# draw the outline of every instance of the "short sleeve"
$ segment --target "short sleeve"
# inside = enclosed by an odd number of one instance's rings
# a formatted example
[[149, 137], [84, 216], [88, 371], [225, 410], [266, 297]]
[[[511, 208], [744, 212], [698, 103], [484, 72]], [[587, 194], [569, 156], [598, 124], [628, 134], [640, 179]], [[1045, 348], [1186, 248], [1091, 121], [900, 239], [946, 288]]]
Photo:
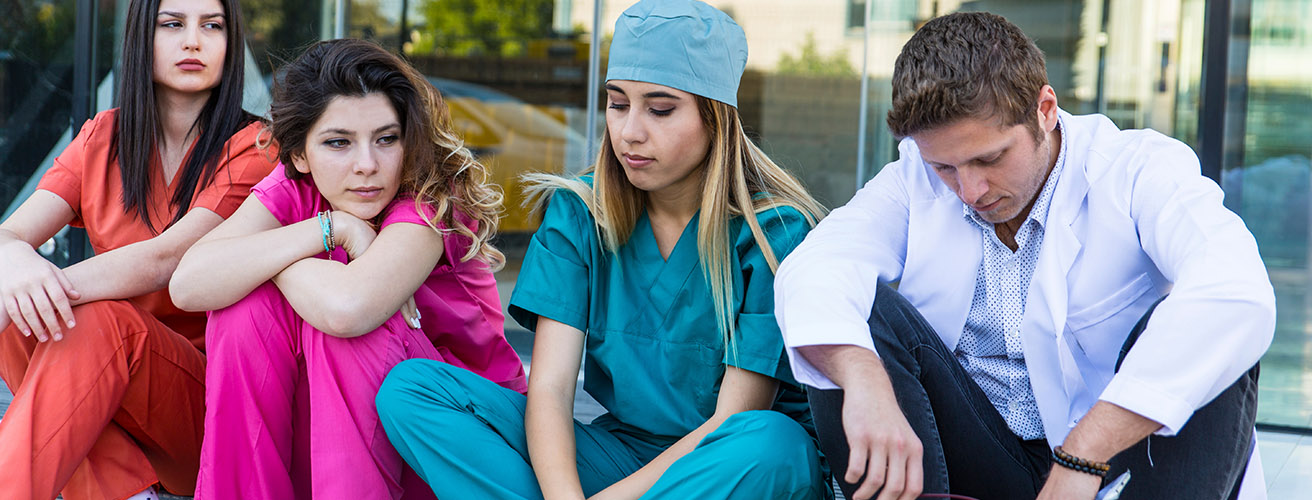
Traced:
[[[785, 351], [782, 335], [774, 313], [774, 274], [747, 223], [742, 223], [735, 242], [742, 289], [742, 302], [736, 320], [734, 345], [726, 349], [724, 362], [728, 365], [766, 375], [790, 384], [796, 384]], [[774, 207], [756, 215], [777, 261], [782, 261], [803, 239], [811, 227], [803, 215], [793, 207]]]
[[592, 254], [598, 243], [592, 217], [581, 199], [573, 193], [562, 189], [555, 192], [550, 199], [541, 224], [530, 240], [510, 302], [509, 313], [521, 326], [535, 331], [538, 316], [546, 317], [586, 332], [589, 318], [590, 290], [590, 263]]
[[286, 226], [307, 219], [316, 213], [321, 197], [308, 175], [298, 180], [292, 180], [286, 177], [284, 166], [280, 162], [265, 178], [257, 183], [250, 191], [270, 212], [282, 225]]
[[266, 177], [275, 166], [276, 151], [260, 149], [257, 145], [257, 139], [264, 129], [262, 123], [256, 121], [234, 134], [225, 145], [226, 151], [211, 183], [196, 193], [192, 207], [208, 209], [226, 219], [243, 203], [254, 185]]
[[[112, 133], [114, 121], [112, 112], [105, 112], [85, 122], [80, 130], [70, 143], [55, 159], [52, 165], [43, 176], [37, 185], [37, 189], [48, 191], [60, 197], [71, 206], [75, 214], [75, 218], [71, 225], [81, 225], [82, 213], [82, 181], [88, 161], [88, 146], [98, 134]], [[103, 158], [94, 160], [103, 163]]]

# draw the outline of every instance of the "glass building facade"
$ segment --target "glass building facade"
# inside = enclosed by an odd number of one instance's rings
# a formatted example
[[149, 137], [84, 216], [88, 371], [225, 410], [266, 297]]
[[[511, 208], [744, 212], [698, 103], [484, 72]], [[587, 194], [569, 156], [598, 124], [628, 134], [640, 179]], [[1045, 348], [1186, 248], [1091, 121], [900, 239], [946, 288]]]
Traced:
[[[1075, 114], [1102, 112], [1124, 128], [1150, 127], [1183, 140], [1201, 154], [1205, 172], [1223, 185], [1227, 205], [1242, 216], [1256, 237], [1278, 297], [1278, 323], [1275, 341], [1263, 360], [1259, 420], [1264, 425], [1298, 431], [1312, 430], [1312, 203], [1312, 0], [707, 0], [734, 17], [747, 33], [750, 55], [738, 105], [751, 136], [778, 162], [797, 173], [824, 204], [839, 206], [896, 154], [895, 141], [884, 125], [893, 62], [902, 44], [928, 19], [955, 11], [991, 11], [1007, 17], [1031, 35], [1047, 56], [1049, 77], [1063, 108]], [[269, 83], [277, 67], [314, 41], [339, 37], [369, 38], [410, 60], [446, 97], [457, 127], [507, 193], [506, 234], [528, 234], [536, 223], [521, 203], [516, 177], [527, 171], [575, 172], [589, 164], [596, 151], [605, 96], [596, 88], [605, 71], [605, 54], [614, 21], [631, 0], [240, 0], [246, 21], [247, 71], [246, 108], [261, 115], [268, 109]], [[127, 0], [15, 0], [0, 6], [0, 206], [6, 217], [27, 194], [84, 119], [113, 105], [114, 78]], [[41, 248], [56, 261], [76, 260], [85, 246], [72, 232]]]

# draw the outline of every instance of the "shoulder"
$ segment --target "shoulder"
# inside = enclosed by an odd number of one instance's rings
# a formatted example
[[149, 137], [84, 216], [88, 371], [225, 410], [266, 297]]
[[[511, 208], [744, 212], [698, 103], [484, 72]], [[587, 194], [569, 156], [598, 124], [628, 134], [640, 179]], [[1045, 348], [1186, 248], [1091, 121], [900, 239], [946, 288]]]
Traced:
[[[765, 237], [772, 247], [779, 249], [792, 249], [814, 226], [798, 208], [787, 205], [775, 205], [757, 211], [754, 215]], [[739, 225], [735, 241], [738, 247], [743, 250], [756, 245], [755, 237], [749, 225], [744, 223]]]
[[1201, 175], [1198, 157], [1188, 145], [1176, 139], [1151, 129], [1120, 129], [1107, 117], [1100, 115], [1066, 116], [1071, 144], [1077, 156], [1083, 156], [1084, 167], [1091, 183], [1109, 175], [1115, 178], [1134, 179], [1145, 173], [1192, 177]]
[[113, 108], [100, 112], [86, 121], [79, 132], [79, 136], [86, 134], [87, 136], [86, 140], [90, 143], [101, 142], [108, 144], [116, 130], [116, 120], [118, 108]]

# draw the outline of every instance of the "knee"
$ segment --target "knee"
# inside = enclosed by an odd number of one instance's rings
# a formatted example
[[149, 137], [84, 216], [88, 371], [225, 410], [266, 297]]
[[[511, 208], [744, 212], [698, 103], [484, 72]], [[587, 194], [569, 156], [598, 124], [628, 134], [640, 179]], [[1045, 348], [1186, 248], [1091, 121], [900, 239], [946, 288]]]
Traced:
[[451, 371], [455, 368], [449, 364], [427, 359], [411, 359], [402, 362], [393, 367], [381, 385], [375, 399], [377, 411], [384, 420], [403, 420], [417, 410], [434, 407], [463, 408], [462, 399], [468, 401], [467, 397], [461, 398], [462, 386]]
[[253, 290], [244, 297], [230, 305], [210, 312], [208, 324], [241, 322], [254, 323], [277, 317], [277, 314], [289, 308], [289, 304], [281, 292], [272, 281], [267, 281]]
[[240, 350], [248, 347], [252, 342], [257, 342], [261, 332], [276, 330], [290, 331], [292, 327], [287, 316], [294, 313], [281, 293], [272, 282], [266, 282], [236, 302], [226, 307], [209, 312], [206, 324], [206, 344], [208, 353], [213, 354], [232, 348]]
[[[77, 325], [68, 331], [66, 338], [77, 339], [79, 346], [85, 346], [98, 341], [107, 345], [120, 345], [127, 337], [146, 332], [145, 317], [151, 314], [126, 300], [103, 300], [77, 305], [72, 308]], [[94, 334], [81, 334], [94, 331]]]
[[[818, 460], [818, 453], [813, 439], [799, 423], [783, 413], [768, 410], [741, 412], [732, 416], [717, 430], [731, 434], [736, 447], [741, 449], [741, 456], [750, 458], [751, 462], [743, 465], [766, 475], [779, 475], [794, 471], [803, 476], [809, 476], [808, 464]], [[772, 450], [768, 453], [758, 453], [764, 449]]]

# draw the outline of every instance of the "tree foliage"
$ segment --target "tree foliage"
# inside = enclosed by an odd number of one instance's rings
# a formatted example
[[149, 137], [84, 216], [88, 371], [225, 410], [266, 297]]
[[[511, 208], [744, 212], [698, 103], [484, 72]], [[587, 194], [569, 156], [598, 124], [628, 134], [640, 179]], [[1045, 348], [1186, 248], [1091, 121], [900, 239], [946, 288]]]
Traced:
[[814, 33], [808, 32], [797, 55], [786, 53], [782, 54], [777, 65], [777, 72], [781, 74], [835, 77], [858, 76], [857, 72], [850, 63], [848, 50], [844, 46], [828, 55], [822, 54], [818, 48]]
[[415, 54], [431, 53], [462, 56], [476, 55], [510, 57], [521, 56], [525, 51], [528, 41], [549, 37], [552, 33], [553, 0], [425, 0], [422, 9], [425, 25], [418, 29], [419, 34], [411, 52]]

